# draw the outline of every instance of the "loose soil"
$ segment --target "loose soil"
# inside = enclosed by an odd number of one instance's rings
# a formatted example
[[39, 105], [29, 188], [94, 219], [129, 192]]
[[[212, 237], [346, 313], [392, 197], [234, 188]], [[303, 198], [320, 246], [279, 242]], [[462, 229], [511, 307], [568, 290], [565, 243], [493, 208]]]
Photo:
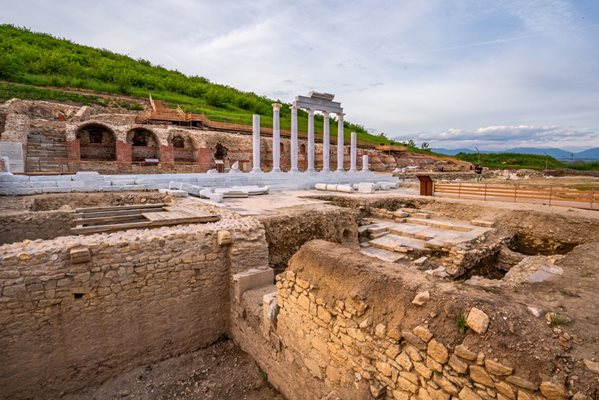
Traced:
[[168, 399], [193, 400], [285, 400], [268, 382], [267, 377], [259, 368], [249, 355], [244, 352], [230, 340], [225, 340], [195, 352], [171, 358], [155, 364], [140, 367], [105, 382], [101, 385], [78, 393], [64, 396], [63, 400], [111, 400], [115, 399], [136, 400], [164, 400]]

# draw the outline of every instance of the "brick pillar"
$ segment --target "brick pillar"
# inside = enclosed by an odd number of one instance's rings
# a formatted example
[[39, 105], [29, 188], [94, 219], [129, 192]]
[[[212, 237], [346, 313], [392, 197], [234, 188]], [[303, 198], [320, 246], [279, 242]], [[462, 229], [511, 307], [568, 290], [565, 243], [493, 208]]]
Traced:
[[67, 158], [71, 161], [80, 161], [81, 157], [80, 144], [80, 139], [74, 139], [76, 140], [68, 141], [66, 142]]
[[132, 157], [132, 145], [123, 141], [117, 140], [116, 143], [116, 159], [118, 163], [120, 168], [131, 169]]
[[171, 145], [160, 145], [159, 154], [160, 164], [162, 168], [167, 169], [174, 169], [174, 147]]
[[212, 154], [213, 152], [208, 148], [197, 148], [196, 151], [196, 161], [200, 166], [202, 171], [206, 171], [212, 168], [213, 167], [212, 162]]
[[72, 172], [77, 172], [80, 168], [81, 153], [80, 144], [80, 139], [75, 139], [67, 142], [66, 141], [67, 161], [68, 170]]

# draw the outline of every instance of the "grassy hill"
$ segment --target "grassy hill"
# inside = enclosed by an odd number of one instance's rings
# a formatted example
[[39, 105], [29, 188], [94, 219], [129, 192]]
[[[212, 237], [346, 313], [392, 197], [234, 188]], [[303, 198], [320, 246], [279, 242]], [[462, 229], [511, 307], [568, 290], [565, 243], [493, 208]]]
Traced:
[[[201, 76], [187, 76], [177, 71], [154, 65], [143, 59], [138, 60], [106, 50], [84, 46], [46, 34], [36, 33], [9, 25], [0, 25], [0, 80], [6, 81], [0, 85], [0, 100], [13, 97], [29, 99], [42, 99], [62, 101], [71, 101], [82, 104], [105, 104], [106, 100], [98, 96], [74, 93], [60, 88], [73, 88], [86, 89], [101, 93], [119, 94], [145, 98], [151, 93], [154, 98], [166, 101], [173, 105], [179, 105], [186, 111], [203, 113], [212, 120], [246, 124], [252, 124], [252, 113], [262, 114], [261, 124], [265, 126], [272, 126], [272, 103], [276, 101], [254, 93], [242, 92], [229, 86], [213, 83]], [[345, 121], [344, 128], [347, 139], [352, 131], [358, 132], [358, 140], [373, 144], [386, 144], [391, 142], [386, 138], [368, 134], [362, 126]], [[284, 104], [281, 110], [281, 128], [290, 129], [290, 105]], [[298, 113], [298, 124], [301, 131], [307, 131], [307, 113], [301, 110]], [[315, 118], [315, 129], [317, 133], [322, 132], [323, 117], [318, 114]], [[336, 120], [331, 118], [331, 136], [337, 136]], [[121, 106], [132, 109], [140, 107], [125, 101]]]
[[[575, 161], [577, 162], [562, 162], [552, 157], [548, 157], [543, 155], [512, 153], [480, 153], [480, 162], [482, 166], [494, 169], [524, 169], [543, 170], [546, 168], [551, 170], [560, 169], [567, 169], [585, 171], [595, 171], [599, 170], [599, 162], [595, 161], [591, 162]], [[464, 153], [459, 153], [454, 157], [460, 160], [467, 161], [476, 164], [479, 158], [478, 154]]]

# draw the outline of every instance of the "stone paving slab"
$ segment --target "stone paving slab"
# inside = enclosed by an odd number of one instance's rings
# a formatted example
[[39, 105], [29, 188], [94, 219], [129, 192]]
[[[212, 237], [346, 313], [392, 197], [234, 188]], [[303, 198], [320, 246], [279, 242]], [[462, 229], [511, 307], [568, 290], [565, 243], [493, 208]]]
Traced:
[[425, 250], [425, 241], [417, 239], [400, 236], [392, 234], [388, 234], [384, 236], [370, 241], [368, 242], [371, 246], [390, 251], [398, 252], [403, 253], [407, 253], [413, 250]]
[[369, 246], [367, 247], [362, 247], [360, 251], [363, 254], [368, 256], [377, 258], [383, 261], [392, 262], [396, 262], [406, 257], [406, 255], [395, 252], [386, 250], [379, 248]]

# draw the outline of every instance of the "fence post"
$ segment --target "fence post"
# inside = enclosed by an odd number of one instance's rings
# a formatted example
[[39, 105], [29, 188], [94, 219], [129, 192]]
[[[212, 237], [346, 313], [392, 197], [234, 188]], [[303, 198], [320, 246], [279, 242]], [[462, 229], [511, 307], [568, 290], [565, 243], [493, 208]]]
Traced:
[[516, 184], [514, 188], [514, 202], [517, 202], [517, 194], [518, 186], [520, 185]]
[[458, 189], [458, 199], [462, 198], [461, 197], [461, 182], [459, 182]]
[[593, 209], [595, 193], [595, 190], [592, 190], [591, 193], [591, 198], [590, 207], [591, 211]]
[[487, 185], [489, 184], [485, 183], [484, 192], [484, 201], [486, 201], [487, 189]]
[[550, 186], [549, 201], [549, 206], [551, 206], [552, 198], [552, 192], [553, 186]]

